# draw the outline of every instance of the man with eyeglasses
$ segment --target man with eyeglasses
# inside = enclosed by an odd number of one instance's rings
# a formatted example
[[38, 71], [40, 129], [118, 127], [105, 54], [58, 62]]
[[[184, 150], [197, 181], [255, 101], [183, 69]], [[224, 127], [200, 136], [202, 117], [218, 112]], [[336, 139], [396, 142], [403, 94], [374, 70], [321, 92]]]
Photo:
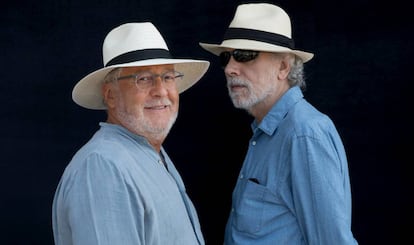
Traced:
[[209, 66], [209, 61], [172, 58], [165, 42], [160, 33], [151, 22], [127, 23], [115, 28], [108, 33], [103, 43], [103, 55], [104, 67], [87, 75], [76, 84], [72, 92], [72, 99], [82, 107], [95, 110], [107, 110], [107, 120], [99, 124], [100, 128], [93, 136], [74, 156], [65, 170], [57, 187], [52, 208], [54, 241], [56, 245], [86, 244], [91, 245], [134, 245], [141, 244], [164, 245], [184, 245], [205, 244], [195, 207], [187, 194], [181, 177], [162, 145], [177, 117], [179, 105], [179, 94], [194, 85], [205, 73]]
[[347, 159], [342, 141], [331, 119], [319, 111], [305, 100], [302, 91], [305, 87], [303, 63], [310, 61], [314, 54], [295, 49], [291, 33], [291, 25], [290, 18], [284, 10], [277, 6], [265, 3], [240, 4], [221, 44], [199, 43], [203, 48], [219, 57], [226, 77], [229, 95], [235, 107], [245, 110], [255, 118], [251, 125], [253, 134], [232, 195], [232, 205], [225, 232], [224, 245], [312, 244], [327, 245], [358, 244], [351, 230], [351, 193]]

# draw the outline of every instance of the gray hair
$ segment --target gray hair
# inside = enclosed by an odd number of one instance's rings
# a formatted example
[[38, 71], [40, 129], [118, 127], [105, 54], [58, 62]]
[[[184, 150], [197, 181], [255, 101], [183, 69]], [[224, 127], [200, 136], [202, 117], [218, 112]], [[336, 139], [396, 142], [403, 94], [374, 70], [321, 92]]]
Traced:
[[304, 73], [304, 67], [302, 59], [295, 55], [291, 55], [289, 60], [290, 60], [291, 69], [288, 75], [288, 80], [290, 87], [296, 86], [300, 87], [302, 91], [306, 89], [306, 85]]
[[[121, 73], [122, 69], [123, 68], [114, 68], [108, 73], [106, 75], [103, 80], [103, 84], [107, 83], [116, 82]], [[106, 108], [106, 102], [104, 98], [102, 98], [103, 103], [105, 106]]]
[[122, 70], [122, 68], [118, 67], [120, 68], [115, 68], [110, 71], [104, 78], [103, 81], [104, 83], [108, 83], [117, 81], [118, 77], [119, 77]]
[[287, 78], [289, 86], [292, 87], [296, 86], [300, 87], [303, 92], [306, 88], [306, 84], [304, 76], [304, 67], [303, 62], [301, 58], [293, 54], [289, 53], [273, 53], [274, 55], [273, 57], [276, 59], [282, 59], [286, 57], [287, 57], [291, 68]]

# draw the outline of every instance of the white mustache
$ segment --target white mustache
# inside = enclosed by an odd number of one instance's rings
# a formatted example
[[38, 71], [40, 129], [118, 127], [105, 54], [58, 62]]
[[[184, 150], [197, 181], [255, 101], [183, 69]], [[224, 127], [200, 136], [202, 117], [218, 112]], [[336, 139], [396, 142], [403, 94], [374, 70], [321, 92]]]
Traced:
[[236, 86], [244, 86], [249, 87], [249, 82], [247, 81], [236, 78], [228, 78], [227, 82], [227, 86], [229, 87]]

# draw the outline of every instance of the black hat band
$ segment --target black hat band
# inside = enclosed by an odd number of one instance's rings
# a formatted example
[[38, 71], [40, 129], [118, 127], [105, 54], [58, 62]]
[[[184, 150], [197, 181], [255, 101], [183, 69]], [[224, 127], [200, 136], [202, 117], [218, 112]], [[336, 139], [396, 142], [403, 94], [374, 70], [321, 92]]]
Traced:
[[171, 59], [172, 57], [168, 50], [162, 49], [146, 49], [144, 50], [137, 50], [128, 52], [115, 57], [108, 62], [107, 61], [106, 67], [108, 66], [120, 64], [133, 62], [137, 61], [150, 59], [161, 58]]
[[228, 28], [224, 36], [224, 40], [233, 39], [246, 39], [264, 42], [293, 49], [294, 49], [294, 41], [291, 39], [285, 36], [279, 34], [267, 32], [265, 31], [257, 30], [242, 28]]

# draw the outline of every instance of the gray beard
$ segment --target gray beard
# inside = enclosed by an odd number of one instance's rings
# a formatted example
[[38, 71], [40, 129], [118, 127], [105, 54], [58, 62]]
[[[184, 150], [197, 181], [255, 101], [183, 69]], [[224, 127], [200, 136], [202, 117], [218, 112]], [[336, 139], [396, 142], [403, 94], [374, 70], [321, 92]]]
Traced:
[[136, 134], [151, 138], [156, 140], [161, 141], [165, 139], [170, 131], [177, 118], [178, 114], [173, 115], [167, 123], [163, 123], [163, 125], [154, 125], [142, 115], [138, 116], [135, 116], [127, 113], [123, 110], [117, 111], [117, 116], [124, 126], [131, 131]]
[[[246, 110], [251, 111], [254, 106], [260, 103], [265, 101], [268, 96], [274, 94], [276, 91], [276, 87], [269, 82], [269, 86], [264, 87], [260, 88], [253, 88], [251, 82], [244, 80], [232, 78], [228, 78], [228, 83], [227, 83], [229, 95], [232, 101], [233, 105], [237, 108]], [[245, 86], [244, 91], [240, 92], [232, 92], [230, 88], [230, 84], [237, 84]]]

